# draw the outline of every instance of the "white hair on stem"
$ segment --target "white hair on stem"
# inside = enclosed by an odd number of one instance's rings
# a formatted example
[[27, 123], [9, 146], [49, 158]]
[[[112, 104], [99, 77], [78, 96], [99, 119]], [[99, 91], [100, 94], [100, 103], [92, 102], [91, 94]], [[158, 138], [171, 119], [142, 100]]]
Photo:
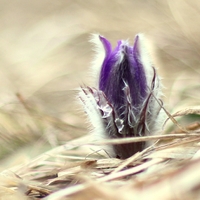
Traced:
[[153, 73], [153, 65], [148, 52], [147, 49], [146, 45], [145, 44], [145, 39], [144, 34], [140, 34], [142, 33], [138, 34], [137, 33], [136, 38], [138, 35], [138, 48], [140, 57], [140, 61], [142, 64], [144, 68], [147, 81], [147, 85], [150, 86], [152, 81]]
[[[82, 102], [82, 103], [84, 106], [85, 111], [90, 122], [93, 127], [91, 129], [92, 138], [90, 139], [93, 141], [97, 141], [99, 140], [108, 138], [108, 137], [105, 132], [106, 131], [103, 122], [103, 120], [94, 97], [88, 90], [87, 88], [82, 88], [79, 93], [79, 97]], [[100, 150], [105, 150], [108, 154], [109, 156], [113, 157], [114, 154], [113, 149], [111, 146], [105, 145], [107, 146], [100, 146], [99, 148], [95, 148], [95, 149]]]
[[92, 62], [91, 61], [92, 65], [92, 75], [95, 81], [95, 86], [98, 86], [99, 82], [98, 84], [101, 69], [104, 59], [106, 55], [105, 49], [103, 44], [100, 39], [100, 34], [91, 34], [90, 42], [93, 44], [93, 49], [95, 52], [96, 53]]

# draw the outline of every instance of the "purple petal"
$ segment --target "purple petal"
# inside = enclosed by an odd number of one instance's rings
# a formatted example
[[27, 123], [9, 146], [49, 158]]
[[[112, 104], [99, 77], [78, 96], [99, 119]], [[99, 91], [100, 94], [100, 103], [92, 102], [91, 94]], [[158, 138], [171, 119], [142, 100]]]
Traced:
[[[111, 54], [109, 59], [105, 62], [102, 70], [100, 84], [100, 90], [104, 91], [104, 92], [109, 100], [114, 106], [116, 110], [117, 114], [123, 118], [125, 114], [124, 113], [124, 109], [126, 104], [127, 104], [124, 92], [123, 91], [125, 84], [129, 85], [131, 98], [132, 102], [130, 103], [133, 105], [133, 109], [135, 108], [140, 109], [139, 105], [141, 105], [143, 100], [146, 96], [147, 86], [145, 74], [143, 66], [141, 62], [140, 63], [140, 58], [138, 42], [139, 37], [137, 35], [135, 42], [134, 47], [130, 47], [127, 43], [123, 41], [118, 42], [118, 46], [115, 49]], [[107, 74], [106, 79], [104, 78]], [[110, 73], [105, 73], [108, 72]]]
[[99, 36], [100, 40], [102, 43], [104, 47], [105, 52], [105, 56], [102, 66], [100, 75], [99, 88], [101, 89], [105, 87], [105, 83], [110, 73], [110, 72], [112, 65], [108, 65], [107, 63], [110, 57], [110, 55], [112, 51], [112, 47], [109, 41], [104, 38], [105, 37]]
[[106, 57], [110, 57], [109, 56], [112, 51], [112, 47], [109, 41], [104, 38], [103, 36], [99, 36], [99, 38], [103, 45], [106, 53]]
[[104, 91], [106, 87], [109, 76], [111, 76], [110, 71], [111, 73], [111, 71], [118, 59], [118, 55], [117, 55], [121, 46], [122, 41], [119, 41], [117, 47], [112, 51], [111, 47], [112, 48], [110, 43], [106, 39], [101, 36], [100, 35], [100, 39], [102, 42], [103, 43], [106, 54], [101, 70], [100, 74], [99, 87], [100, 90]]

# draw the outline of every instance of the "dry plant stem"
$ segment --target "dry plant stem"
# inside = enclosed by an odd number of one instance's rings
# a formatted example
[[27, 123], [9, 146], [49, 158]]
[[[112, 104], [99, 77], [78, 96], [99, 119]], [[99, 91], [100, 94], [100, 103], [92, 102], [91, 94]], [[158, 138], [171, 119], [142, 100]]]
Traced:
[[[122, 171], [114, 173], [112, 173], [102, 178], [98, 179], [98, 182], [105, 182], [110, 181], [124, 177], [132, 174], [137, 173], [150, 167], [157, 164], [162, 162], [165, 159], [153, 159], [138, 166]], [[90, 187], [92, 183], [88, 183], [87, 181], [87, 183], [70, 187], [71, 188], [66, 188], [64, 189], [49, 195], [49, 196], [43, 199], [47, 200], [58, 200], [71, 195], [75, 194], [84, 190]], [[163, 145], [162, 148], [158, 147], [155, 147], [153, 150], [161, 150], [176, 146], [180, 145], [180, 141], [178, 141], [171, 144]], [[149, 154], [152, 150], [153, 146], [153, 145], [146, 149], [138, 155], [137, 153], [137, 156], [133, 156], [131, 159], [127, 159], [127, 161], [134, 160], [148, 152]], [[187, 141], [181, 141], [181, 144], [185, 144], [190, 142], [194, 142], [200, 139], [195, 138], [188, 139], [187, 137]]]
[[[168, 148], [175, 147], [191, 143], [200, 141], [200, 137], [196, 138], [197, 137], [188, 138], [188, 137], [184, 140], [180, 140], [172, 142], [162, 145], [155, 147], [154, 146], [155, 144], [146, 149], [145, 149], [140, 153], [134, 155], [129, 159], [131, 160], [127, 159], [122, 165], [123, 166], [119, 166], [119, 169], [116, 169], [116, 171], [120, 171], [121, 169], [137, 159], [141, 156], [147, 155], [153, 151], [158, 150], [163, 150]], [[22, 165], [23, 166], [12, 167], [14, 168], [9, 170], [21, 172], [28, 167], [30, 168], [36, 165], [51, 157], [53, 157], [56, 155], [62, 154], [62, 151], [66, 150], [64, 149], [65, 145], [61, 146], [60, 146], [41, 155], [30, 162], [30, 163]], [[136, 139], [138, 138], [129, 138], [133, 140]], [[80, 160], [85, 160], [85, 157], [84, 157]], [[191, 134], [185, 134], [188, 136]], [[125, 139], [121, 139], [120, 142], [123, 140]], [[76, 159], [78, 158], [76, 157], [75, 157]], [[80, 159], [79, 156], [78, 159]], [[80, 146], [83, 144], [79, 145]], [[176, 135], [178, 135], [177, 133]]]
[[40, 132], [42, 130], [41, 126], [41, 122], [40, 122], [33, 116], [37, 113], [36, 112], [26, 101], [23, 96], [19, 93], [16, 94], [16, 95], [20, 102], [24, 107], [26, 111], [31, 118], [36, 127], [40, 128], [39, 129]]
[[90, 145], [94, 145], [117, 144], [125, 144], [135, 142], [147, 141], [154, 140], [159, 140], [157, 139], [164, 140], [175, 139], [189, 137], [199, 137], [200, 140], [200, 132], [195, 132], [197, 133], [183, 134], [185, 133], [179, 134], [171, 134], [161, 135], [149, 136], [133, 137], [118, 139], [109, 139], [103, 140], [96, 142], [86, 143]]
[[29, 189], [27, 193], [27, 194], [34, 190], [37, 191], [38, 191], [43, 194], [46, 195], [52, 194], [51, 193], [51, 191], [47, 189], [44, 188], [31, 185], [29, 185]]
[[63, 130], [70, 129], [68, 128], [74, 129], [83, 130], [83, 127], [81, 127], [75, 126], [69, 123], [67, 123], [58, 118], [51, 116], [48, 115], [41, 112], [37, 112], [34, 108], [30, 106], [28, 102], [24, 99], [23, 95], [19, 93], [16, 94], [16, 95], [20, 102], [24, 107], [27, 112], [31, 117], [36, 125], [37, 127], [38, 125], [38, 124], [34, 117], [36, 116], [43, 121], [47, 122], [57, 128]]
[[131, 163], [139, 158], [143, 155], [143, 151], [141, 152], [139, 152], [135, 154], [129, 158], [127, 159], [113, 171], [112, 170], [111, 174], [114, 174], [120, 171], [130, 164]]
[[[195, 108], [191, 107], [193, 108], [186, 108], [182, 110], [177, 111], [177, 112], [170, 116], [174, 117], [183, 116], [191, 114], [198, 114], [199, 116], [200, 112], [200, 109], [199, 108]], [[167, 121], [169, 119], [168, 117]]]
[[[196, 142], [200, 140], [200, 138], [197, 138], [193, 139], [195, 138], [188, 139], [187, 137], [187, 140], [177, 141], [160, 146], [155, 147], [155, 146], [158, 141], [149, 147], [143, 150], [143, 151], [136, 154], [131, 157], [123, 162], [120, 166], [115, 169], [111, 174], [114, 174], [118, 172], [128, 165], [129, 164], [135, 161], [139, 158], [142, 158], [142, 156], [146, 156], [145, 157], [149, 154], [153, 151], [163, 150], [166, 149], [176, 147], [178, 146], [187, 144], [192, 142]], [[147, 155], [145, 155], [146, 153]]]
[[19, 93], [16, 93], [16, 95], [19, 100], [29, 114], [32, 115], [32, 111], [30, 107], [27, 103], [23, 96]]
[[178, 146], [185, 145], [191, 143], [199, 142], [200, 140], [200, 138], [190, 138], [188, 139], [187, 137], [187, 139], [180, 141], [181, 140], [177, 141], [163, 145], [155, 147], [154, 151], [155, 150], [163, 150], [169, 148], [177, 147]]
[[[157, 160], [152, 160], [143, 164], [130, 169], [113, 174], [111, 174], [99, 179], [98, 182], [105, 182], [113, 180], [127, 176], [138, 172], [146, 169], [149, 167], [159, 163], [163, 161], [163, 159], [155, 159]], [[46, 200], [58, 200], [64, 197], [66, 197], [72, 195], [85, 189], [91, 186], [91, 183], [85, 183], [87, 184], [82, 184], [70, 187], [71, 188], [66, 188], [57, 192], [54, 193], [43, 199]]]
[[100, 182], [105, 182], [113, 180], [124, 177], [130, 175], [137, 173], [148, 168], [149, 167], [150, 167], [163, 161], [165, 159], [153, 159], [155, 160], [151, 160], [135, 167], [122, 171], [118, 172], [114, 174], [110, 174], [99, 179]]
[[184, 132], [189, 133], [191, 132], [189, 131], [180, 125], [175, 119], [163, 106], [160, 101], [156, 98], [154, 94], [152, 94], [159, 105], [160, 105], [161, 109], [163, 109], [169, 118], [164, 122], [163, 127], [164, 127], [168, 119], [172, 119], [171, 120], [178, 128]]
[[81, 184], [79, 185], [69, 187], [71, 188], [66, 188], [58, 191], [50, 195], [45, 198], [42, 199], [47, 200], [59, 200], [63, 198], [64, 197], [66, 197], [77, 193], [78, 192], [82, 191], [87, 188], [91, 186], [91, 184]]
[[[196, 132], [198, 131], [195, 131], [200, 129], [200, 123], [199, 122], [195, 122], [186, 126], [187, 130], [190, 130], [192, 133], [192, 131]], [[170, 133], [173, 134], [181, 133], [183, 132], [179, 129], [177, 129], [172, 132]]]

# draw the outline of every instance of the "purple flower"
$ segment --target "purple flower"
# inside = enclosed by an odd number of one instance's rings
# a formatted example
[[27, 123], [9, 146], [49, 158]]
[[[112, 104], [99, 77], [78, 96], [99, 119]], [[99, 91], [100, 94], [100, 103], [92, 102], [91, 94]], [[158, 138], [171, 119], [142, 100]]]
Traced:
[[[98, 87], [87, 87], [83, 88], [80, 97], [85, 106], [91, 120], [99, 134], [107, 138], [122, 138], [148, 135], [160, 130], [163, 113], [161, 108], [157, 101], [159, 100], [161, 95], [160, 86], [160, 81], [155, 69], [152, 65], [143, 43], [143, 36], [139, 34], [135, 38], [134, 45], [130, 46], [127, 41], [119, 41], [116, 48], [113, 50], [109, 41], [102, 36], [96, 35], [95, 41], [98, 45], [98, 50], [101, 53], [97, 57], [95, 67], [97, 68], [98, 82]], [[145, 148], [145, 142], [137, 142], [139, 143], [121, 144], [112, 146], [113, 156], [119, 158], [124, 159]]]

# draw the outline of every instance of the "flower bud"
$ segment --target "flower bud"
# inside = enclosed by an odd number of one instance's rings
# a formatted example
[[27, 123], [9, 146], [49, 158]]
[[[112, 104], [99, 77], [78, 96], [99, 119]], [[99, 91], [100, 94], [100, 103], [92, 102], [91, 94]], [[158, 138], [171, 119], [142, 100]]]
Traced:
[[[96, 40], [99, 45], [97, 49], [101, 52], [97, 57], [97, 61], [95, 65], [97, 68], [98, 85], [95, 87], [87, 87], [83, 88], [80, 97], [85, 106], [91, 120], [98, 133], [106, 138], [121, 138], [143, 136], [156, 133], [161, 127], [161, 121], [163, 117], [163, 112], [159, 103], [158, 102], [161, 96], [160, 81], [155, 69], [152, 65], [143, 43], [143, 35], [138, 34], [135, 38], [134, 45], [130, 46], [127, 41], [119, 41], [116, 48], [113, 51], [109, 41], [102, 36], [96, 35]], [[135, 153], [144, 149], [146, 145], [144, 141], [136, 143], [112, 145], [113, 155], [115, 157], [123, 159], [130, 157]]]

